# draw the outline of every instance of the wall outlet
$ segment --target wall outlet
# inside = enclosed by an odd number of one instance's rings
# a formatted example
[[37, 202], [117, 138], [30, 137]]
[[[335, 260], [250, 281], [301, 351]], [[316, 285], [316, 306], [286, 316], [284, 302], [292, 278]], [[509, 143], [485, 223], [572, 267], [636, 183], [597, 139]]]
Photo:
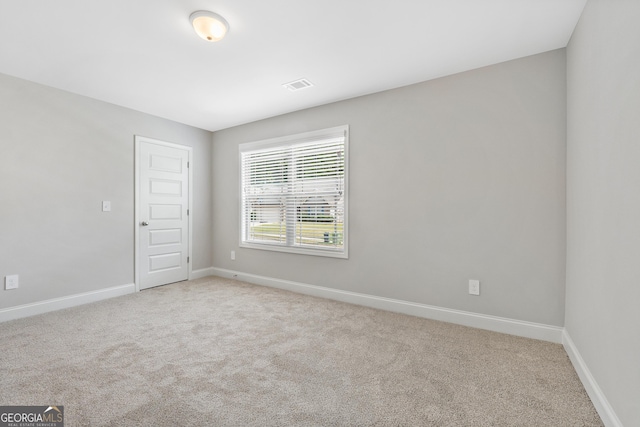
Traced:
[[109, 201], [102, 201], [102, 210], [103, 212], [107, 212], [111, 211], [111, 202]]
[[474, 295], [480, 295], [480, 281], [478, 280], [469, 280], [469, 294]]
[[236, 258], [235, 251], [232, 250], [231, 253], [231, 260], [235, 260]]
[[7, 275], [9, 276], [5, 276], [5, 290], [15, 289], [19, 287], [19, 276], [17, 275]]

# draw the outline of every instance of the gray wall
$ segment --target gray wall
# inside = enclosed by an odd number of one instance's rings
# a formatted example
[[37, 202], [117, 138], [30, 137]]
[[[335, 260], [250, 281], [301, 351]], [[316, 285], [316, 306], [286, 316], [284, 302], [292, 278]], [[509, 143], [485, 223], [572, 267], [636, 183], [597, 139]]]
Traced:
[[640, 417], [640, 118], [640, 2], [633, 0], [590, 0], [586, 7], [567, 49], [568, 108], [567, 225], [567, 274], [566, 329], [601, 389], [624, 426], [638, 426]]
[[[558, 50], [415, 85], [309, 109], [221, 131], [213, 134], [213, 263], [215, 267], [327, 287], [558, 326], [564, 325], [566, 97], [564, 50]], [[350, 259], [342, 260], [239, 248], [238, 144], [344, 124], [350, 125]], [[481, 297], [468, 296], [468, 279], [481, 279]], [[237, 261], [230, 261], [230, 250], [236, 250]]]
[[[20, 274], [20, 289], [10, 291], [0, 290], [0, 309], [8, 307], [112, 287], [134, 282], [134, 134], [141, 135], [191, 146], [194, 150], [194, 216], [193, 269], [211, 267], [211, 133], [120, 107], [0, 74], [0, 279], [9, 274]], [[111, 200], [112, 212], [101, 212], [101, 200]]]

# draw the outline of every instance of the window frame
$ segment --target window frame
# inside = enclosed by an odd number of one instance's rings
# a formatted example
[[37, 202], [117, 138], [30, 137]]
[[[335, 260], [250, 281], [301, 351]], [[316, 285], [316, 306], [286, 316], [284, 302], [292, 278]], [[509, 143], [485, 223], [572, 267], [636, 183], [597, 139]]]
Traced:
[[[348, 217], [349, 210], [348, 206], [349, 192], [349, 125], [343, 125], [334, 127], [296, 134], [245, 143], [241, 143], [238, 150], [239, 172], [239, 247], [280, 252], [337, 258], [348, 259]], [[344, 213], [342, 236], [342, 249], [328, 248], [301, 247], [295, 245], [295, 238], [293, 242], [277, 243], [260, 242], [245, 240], [247, 233], [247, 224], [245, 206], [243, 153], [268, 149], [284, 148], [306, 143], [339, 137], [344, 136], [344, 166], [343, 183]], [[310, 198], [314, 196], [313, 192], [308, 194]]]

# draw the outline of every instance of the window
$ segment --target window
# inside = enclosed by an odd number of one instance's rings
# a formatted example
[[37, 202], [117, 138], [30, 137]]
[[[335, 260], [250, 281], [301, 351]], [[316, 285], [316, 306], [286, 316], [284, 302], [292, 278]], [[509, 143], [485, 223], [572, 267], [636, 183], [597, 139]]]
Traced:
[[348, 125], [333, 128], [240, 145], [241, 195], [241, 246], [255, 248], [316, 255], [347, 258], [347, 185]]

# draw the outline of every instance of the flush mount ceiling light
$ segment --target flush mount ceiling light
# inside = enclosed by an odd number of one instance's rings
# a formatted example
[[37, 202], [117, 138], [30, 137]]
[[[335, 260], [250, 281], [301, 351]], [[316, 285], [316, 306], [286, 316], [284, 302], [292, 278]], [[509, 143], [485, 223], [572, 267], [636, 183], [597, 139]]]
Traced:
[[208, 11], [195, 11], [190, 16], [190, 21], [197, 34], [203, 39], [212, 42], [220, 41], [225, 36], [229, 29], [229, 25], [225, 19], [218, 14]]

